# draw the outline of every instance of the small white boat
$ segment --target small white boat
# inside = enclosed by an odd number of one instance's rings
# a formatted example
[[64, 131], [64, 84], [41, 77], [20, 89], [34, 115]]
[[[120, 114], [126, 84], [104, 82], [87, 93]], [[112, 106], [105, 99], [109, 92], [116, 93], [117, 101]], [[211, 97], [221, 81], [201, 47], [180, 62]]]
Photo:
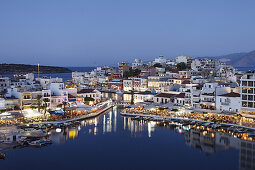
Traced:
[[42, 139], [38, 140], [29, 142], [29, 145], [37, 147], [40, 147], [45, 145], [53, 143], [51, 142], [53, 141], [46, 139]]

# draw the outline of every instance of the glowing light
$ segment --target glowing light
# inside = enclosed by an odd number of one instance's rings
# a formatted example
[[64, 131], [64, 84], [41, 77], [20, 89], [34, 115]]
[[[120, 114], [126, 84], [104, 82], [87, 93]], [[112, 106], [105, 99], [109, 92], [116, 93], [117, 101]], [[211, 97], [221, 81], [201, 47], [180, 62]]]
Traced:
[[62, 131], [60, 130], [62, 129], [58, 128], [57, 127], [56, 132], [60, 133]]

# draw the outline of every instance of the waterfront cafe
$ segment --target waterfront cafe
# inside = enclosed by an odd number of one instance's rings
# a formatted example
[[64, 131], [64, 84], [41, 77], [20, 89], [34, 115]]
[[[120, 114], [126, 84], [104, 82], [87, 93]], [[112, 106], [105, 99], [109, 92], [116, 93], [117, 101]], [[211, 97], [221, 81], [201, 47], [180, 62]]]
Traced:
[[92, 107], [88, 105], [83, 104], [79, 104], [75, 106], [74, 105], [70, 107], [67, 107], [66, 110], [67, 115], [72, 116], [76, 116], [83, 115], [91, 113], [92, 109]]
[[161, 106], [151, 105], [138, 104], [136, 105], [131, 105], [125, 108], [126, 113], [145, 114], [151, 115], [170, 116], [185, 117], [191, 119], [207, 121], [217, 122], [234, 124], [243, 125], [247, 126], [254, 127], [255, 120], [251, 118], [244, 117], [240, 114], [236, 115], [222, 114], [210, 112], [199, 112], [190, 110], [186, 110], [180, 107], [175, 107], [169, 108], [162, 105]]

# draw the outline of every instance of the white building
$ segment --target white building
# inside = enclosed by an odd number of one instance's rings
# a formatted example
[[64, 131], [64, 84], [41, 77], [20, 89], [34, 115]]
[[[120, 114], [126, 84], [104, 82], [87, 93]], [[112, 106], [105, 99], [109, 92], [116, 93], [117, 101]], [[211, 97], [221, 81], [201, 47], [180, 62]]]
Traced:
[[133, 63], [132, 62], [132, 67], [133, 69], [141, 67], [143, 64], [142, 60], [140, 59], [135, 59]]
[[212, 110], [216, 109], [216, 96], [228, 93], [233, 92], [239, 93], [239, 87], [229, 87], [231, 86], [227, 83], [222, 83], [220, 84], [215, 82], [213, 83], [206, 83], [204, 84], [200, 94], [201, 107], [204, 109], [212, 109]]
[[153, 99], [154, 95], [150, 93], [152, 92], [148, 91], [145, 91], [143, 92], [135, 93], [134, 96], [134, 103], [144, 102], [153, 101]]
[[51, 88], [49, 87], [51, 83], [62, 83], [63, 81], [63, 79], [61, 78], [57, 78], [59, 77], [55, 78], [41, 77], [40, 78], [36, 78], [36, 81], [39, 81], [42, 88], [43, 89], [47, 89]]
[[0, 110], [6, 109], [5, 108], [5, 99], [4, 98], [0, 98]]
[[82, 98], [89, 97], [90, 97], [94, 99], [94, 103], [97, 103], [101, 101], [101, 92], [97, 90], [93, 89], [83, 89], [77, 93], [78, 98], [79, 97], [84, 97]]
[[175, 93], [159, 93], [161, 94], [156, 94], [158, 95], [154, 96], [153, 101], [155, 103], [162, 103], [160, 104], [173, 103], [174, 101], [174, 96], [178, 95]]
[[156, 58], [155, 59], [153, 63], [155, 64], [156, 63], [165, 64], [166, 62], [166, 58], [165, 60], [164, 56], [160, 56]]
[[193, 57], [187, 56], [178, 56], [176, 59], [176, 63], [183, 63], [181, 62], [185, 63], [189, 68], [191, 66], [192, 58]]
[[201, 64], [200, 60], [196, 59], [194, 59], [191, 63], [191, 69], [195, 71], [197, 71], [201, 68]]
[[241, 106], [241, 98], [239, 93], [231, 92], [229, 93], [224, 94], [220, 95], [217, 95], [216, 98], [216, 110], [224, 111], [229, 112], [236, 112], [236, 113], [240, 112]]
[[124, 79], [123, 82], [123, 90], [125, 91], [129, 91], [133, 90], [133, 81], [130, 79]]
[[63, 104], [63, 102], [68, 102], [68, 92], [64, 87], [64, 83], [52, 83], [50, 84], [51, 98], [51, 106], [54, 107], [58, 105]]

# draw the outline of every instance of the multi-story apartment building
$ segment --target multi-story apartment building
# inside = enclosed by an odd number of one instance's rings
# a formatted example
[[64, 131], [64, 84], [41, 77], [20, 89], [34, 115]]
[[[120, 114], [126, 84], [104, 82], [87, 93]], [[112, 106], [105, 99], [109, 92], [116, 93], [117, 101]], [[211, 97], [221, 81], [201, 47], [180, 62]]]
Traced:
[[163, 92], [166, 86], [169, 86], [171, 84], [168, 79], [169, 79], [168, 77], [154, 76], [149, 76], [148, 79], [148, 90], [150, 90], [158, 92]]
[[191, 66], [192, 61], [192, 57], [188, 56], [178, 56], [176, 59], [176, 63], [185, 63], [188, 68], [192, 67]]
[[200, 96], [201, 92], [203, 86], [198, 84], [198, 85], [193, 86], [190, 88], [191, 98], [191, 106], [194, 108], [201, 108], [200, 102], [201, 100]]
[[133, 82], [133, 87], [135, 91], [147, 91], [148, 89], [148, 81], [146, 77], [134, 77], [132, 78]]
[[123, 82], [123, 90], [125, 91], [129, 91], [133, 90], [133, 81], [130, 79], [124, 79]]
[[129, 65], [127, 62], [122, 62], [118, 64], [118, 69], [119, 73], [123, 76], [126, 71], [129, 71], [130, 66]]
[[240, 85], [241, 89], [241, 94], [242, 106], [241, 108], [243, 112], [247, 112], [253, 114], [255, 114], [255, 100], [254, 96], [255, 92], [255, 74], [253, 73], [248, 73], [242, 76]]
[[7, 89], [8, 86], [9, 88], [10, 82], [10, 81], [8, 77], [0, 77], [0, 92], [1, 92]]

